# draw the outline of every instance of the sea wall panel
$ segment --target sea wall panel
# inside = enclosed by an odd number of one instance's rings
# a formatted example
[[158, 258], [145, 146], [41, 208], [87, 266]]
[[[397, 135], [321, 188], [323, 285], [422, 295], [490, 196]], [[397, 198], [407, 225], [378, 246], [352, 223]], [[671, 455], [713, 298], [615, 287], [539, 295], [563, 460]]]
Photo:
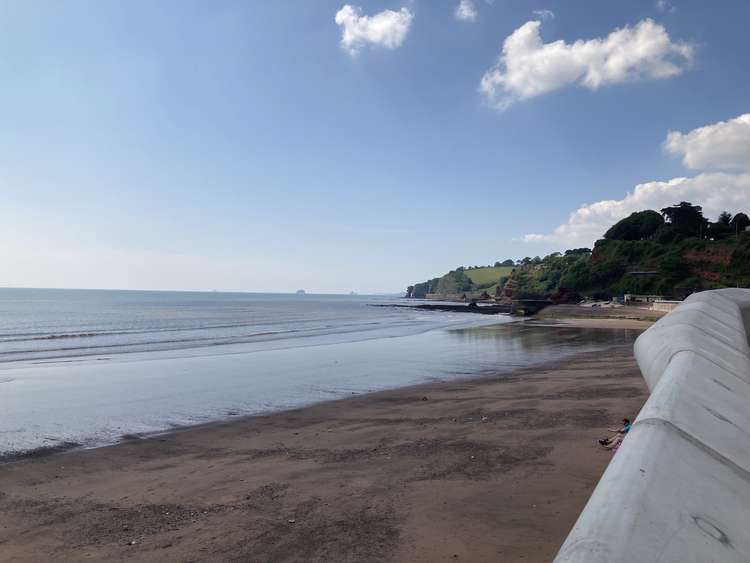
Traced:
[[640, 336], [635, 345], [636, 357], [651, 394], [555, 559], [556, 563], [663, 563], [750, 562], [750, 376], [750, 352], [747, 325], [750, 315], [750, 290], [730, 289], [696, 293]]

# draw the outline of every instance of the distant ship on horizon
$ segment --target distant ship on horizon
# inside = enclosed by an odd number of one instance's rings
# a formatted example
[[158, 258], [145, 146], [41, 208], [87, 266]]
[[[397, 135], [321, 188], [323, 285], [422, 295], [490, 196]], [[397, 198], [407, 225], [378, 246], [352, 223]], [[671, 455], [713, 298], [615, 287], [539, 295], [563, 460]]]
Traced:
[[306, 291], [303, 289], [298, 289], [295, 293], [298, 295], [302, 295], [306, 294]]

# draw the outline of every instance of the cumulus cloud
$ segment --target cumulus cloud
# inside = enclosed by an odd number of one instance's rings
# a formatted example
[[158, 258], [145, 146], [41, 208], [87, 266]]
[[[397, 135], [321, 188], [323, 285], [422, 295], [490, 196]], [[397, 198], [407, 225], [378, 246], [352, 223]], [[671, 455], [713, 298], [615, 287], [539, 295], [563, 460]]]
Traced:
[[716, 217], [722, 210], [750, 212], [750, 114], [744, 114], [730, 120], [719, 122], [695, 129], [687, 133], [669, 132], [664, 145], [667, 151], [681, 157], [686, 167], [694, 169], [723, 171], [704, 172], [690, 178], [682, 177], [664, 181], [656, 181], [639, 184], [623, 198], [618, 200], [606, 200], [581, 206], [569, 216], [568, 220], [548, 234], [527, 234], [522, 239], [527, 242], [542, 242], [572, 245], [590, 245], [616, 222], [634, 212], [649, 209], [657, 210], [682, 201], [690, 201], [702, 206], [706, 215]]
[[346, 4], [335, 14], [335, 23], [342, 28], [341, 46], [352, 56], [357, 55], [366, 45], [374, 45], [392, 49], [401, 46], [410, 28], [414, 16], [411, 11], [403, 7], [399, 11], [385, 10], [372, 16], [363, 15], [360, 7], [353, 6]]
[[477, 17], [477, 11], [472, 1], [473, 0], [460, 0], [454, 11], [454, 15], [458, 20], [470, 22], [476, 21]]
[[700, 174], [691, 178], [675, 178], [668, 181], [656, 181], [639, 184], [622, 199], [601, 201], [580, 207], [570, 215], [566, 223], [559, 226], [550, 234], [529, 234], [522, 237], [525, 242], [552, 242], [572, 246], [589, 246], [616, 222], [634, 212], [649, 209], [657, 210], [682, 201], [689, 201], [703, 206], [704, 212], [708, 217], [716, 217], [721, 211], [750, 210], [750, 174], [731, 174], [718, 172]]
[[685, 134], [678, 132], [669, 132], [664, 145], [666, 151], [681, 158], [684, 165], [690, 169], [739, 170], [750, 170], [750, 112], [729, 120], [720, 122], [695, 129]]
[[665, 79], [682, 73], [693, 58], [693, 46], [683, 42], [673, 42], [665, 28], [647, 18], [633, 27], [627, 26], [613, 31], [606, 37], [567, 43], [561, 40], [545, 44], [538, 33], [542, 22], [537, 20], [525, 23], [505, 39], [500, 57], [496, 63], [481, 79], [480, 92], [489, 104], [504, 110], [514, 102], [531, 98], [571, 85], [581, 85], [593, 90], [603, 86], [641, 79]]
[[551, 20], [555, 18], [555, 14], [551, 10], [545, 9], [538, 10], [533, 10], [532, 12], [535, 16], [541, 20]]

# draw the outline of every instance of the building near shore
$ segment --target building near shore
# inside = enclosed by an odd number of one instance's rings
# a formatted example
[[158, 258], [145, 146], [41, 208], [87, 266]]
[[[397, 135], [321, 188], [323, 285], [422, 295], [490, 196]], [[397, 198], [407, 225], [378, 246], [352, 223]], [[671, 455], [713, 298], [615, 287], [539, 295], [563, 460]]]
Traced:
[[660, 301], [665, 300], [665, 297], [660, 295], [633, 294], [632, 294], [624, 294], [624, 304], [647, 303], [652, 303], [656, 301]]

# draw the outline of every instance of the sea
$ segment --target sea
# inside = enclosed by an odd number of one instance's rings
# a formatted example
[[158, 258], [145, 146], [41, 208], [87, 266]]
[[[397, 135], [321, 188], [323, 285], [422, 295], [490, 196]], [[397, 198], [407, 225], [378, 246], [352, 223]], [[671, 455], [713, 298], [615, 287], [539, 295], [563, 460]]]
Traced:
[[321, 401], [436, 380], [447, 380], [491, 373], [500, 376], [515, 369], [602, 348], [633, 336], [620, 332], [536, 327], [508, 316], [430, 311], [401, 306], [408, 302], [398, 297], [338, 295], [35, 289], [0, 289], [0, 457], [11, 458], [27, 452], [68, 447], [95, 447], [116, 443], [125, 437], [146, 436], [189, 425], [297, 407]]

